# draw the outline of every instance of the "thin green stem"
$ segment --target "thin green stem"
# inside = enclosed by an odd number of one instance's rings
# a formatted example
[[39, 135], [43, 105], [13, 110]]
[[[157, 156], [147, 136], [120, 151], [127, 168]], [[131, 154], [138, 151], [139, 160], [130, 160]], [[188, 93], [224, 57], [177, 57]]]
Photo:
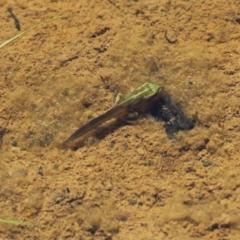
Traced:
[[0, 223], [6, 223], [16, 225], [20, 225], [24, 226], [22, 225], [29, 226], [37, 226], [37, 224], [28, 222], [24, 222], [12, 220], [1, 219], [0, 217]]
[[42, 25], [58, 19], [66, 17], [68, 15], [63, 15], [59, 16], [49, 19], [43, 21], [35, 25], [20, 33], [6, 41], [2, 44], [0, 45], [0, 49], [4, 47], [6, 45], [10, 43], [16, 39], [22, 36], [32, 30], [36, 28], [37, 28]]

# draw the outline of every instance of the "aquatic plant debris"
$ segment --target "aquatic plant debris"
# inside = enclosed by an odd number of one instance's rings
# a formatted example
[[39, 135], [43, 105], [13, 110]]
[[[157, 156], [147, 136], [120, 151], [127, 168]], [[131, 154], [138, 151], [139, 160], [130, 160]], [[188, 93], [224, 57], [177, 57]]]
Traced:
[[30, 226], [37, 226], [37, 224], [28, 222], [25, 222], [12, 220], [1, 219], [0, 217], [0, 223], [6, 223], [15, 225]]
[[17, 30], [20, 31], [21, 29], [20, 23], [18, 19], [13, 12], [12, 8], [8, 8], [7, 10], [10, 14], [10, 16], [14, 19], [14, 23]]
[[35, 25], [20, 33], [6, 41], [0, 45], [0, 49], [4, 47], [6, 45], [10, 43], [20, 37], [24, 35], [32, 30], [34, 30], [34, 29], [39, 27], [43, 25], [58, 19], [60, 19], [68, 16], [66, 15], [60, 15], [62, 16], [58, 16], [50, 19], [44, 20], [41, 22]]

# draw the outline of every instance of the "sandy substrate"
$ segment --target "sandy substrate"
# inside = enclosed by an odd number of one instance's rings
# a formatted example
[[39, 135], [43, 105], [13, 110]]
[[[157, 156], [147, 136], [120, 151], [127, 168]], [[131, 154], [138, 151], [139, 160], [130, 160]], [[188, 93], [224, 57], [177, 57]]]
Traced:
[[[37, 227], [0, 224], [0, 239], [103, 239], [107, 240], [140, 239], [144, 240], [175, 239], [210, 239], [215, 240], [240, 239], [240, 57], [240, 2], [236, 0], [189, 1], [181, 0], [134, 0], [28, 1], [0, 0], [0, 39], [1, 43], [19, 33], [6, 9], [11, 6], [24, 30], [45, 19], [67, 14], [66, 18], [54, 21], [30, 32], [0, 50], [0, 135], [1, 139], [0, 160], [0, 218], [36, 223]], [[115, 89], [124, 94], [146, 82], [154, 82], [164, 87], [188, 117], [196, 122], [195, 128], [187, 132], [179, 132], [174, 139], [169, 139], [161, 123], [148, 116], [141, 118], [137, 124], [116, 126], [112, 120], [74, 143], [78, 148], [59, 149], [58, 145], [72, 134], [77, 128], [110, 108]], [[169, 41], [163, 36], [166, 30]]]

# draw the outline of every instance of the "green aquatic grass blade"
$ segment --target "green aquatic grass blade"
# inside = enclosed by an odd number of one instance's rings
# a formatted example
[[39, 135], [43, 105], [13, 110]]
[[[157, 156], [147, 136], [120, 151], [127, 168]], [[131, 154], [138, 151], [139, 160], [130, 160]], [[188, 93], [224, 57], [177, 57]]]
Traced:
[[0, 49], [4, 47], [6, 45], [10, 43], [16, 39], [24, 35], [30, 31], [36, 28], [37, 28], [42, 25], [58, 19], [66, 17], [68, 15], [63, 15], [59, 16], [49, 19], [43, 21], [35, 25], [20, 33], [6, 41], [2, 44], [0, 45]]
[[0, 217], [0, 223], [6, 223], [15, 225], [28, 226], [37, 226], [37, 224], [28, 222], [25, 222], [12, 220], [1, 219]]

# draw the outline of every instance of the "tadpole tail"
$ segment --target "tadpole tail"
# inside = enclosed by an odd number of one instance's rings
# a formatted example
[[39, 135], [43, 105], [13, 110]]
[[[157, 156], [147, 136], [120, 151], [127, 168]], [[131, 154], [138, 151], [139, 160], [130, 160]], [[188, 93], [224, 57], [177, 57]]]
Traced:
[[121, 108], [116, 107], [114, 108], [113, 108], [101, 115], [93, 119], [86, 124], [81, 127], [76, 131], [67, 139], [62, 143], [62, 146], [64, 146], [66, 145], [72, 141], [82, 136], [90, 131], [100, 125], [104, 122], [108, 120], [117, 116], [122, 110]]

